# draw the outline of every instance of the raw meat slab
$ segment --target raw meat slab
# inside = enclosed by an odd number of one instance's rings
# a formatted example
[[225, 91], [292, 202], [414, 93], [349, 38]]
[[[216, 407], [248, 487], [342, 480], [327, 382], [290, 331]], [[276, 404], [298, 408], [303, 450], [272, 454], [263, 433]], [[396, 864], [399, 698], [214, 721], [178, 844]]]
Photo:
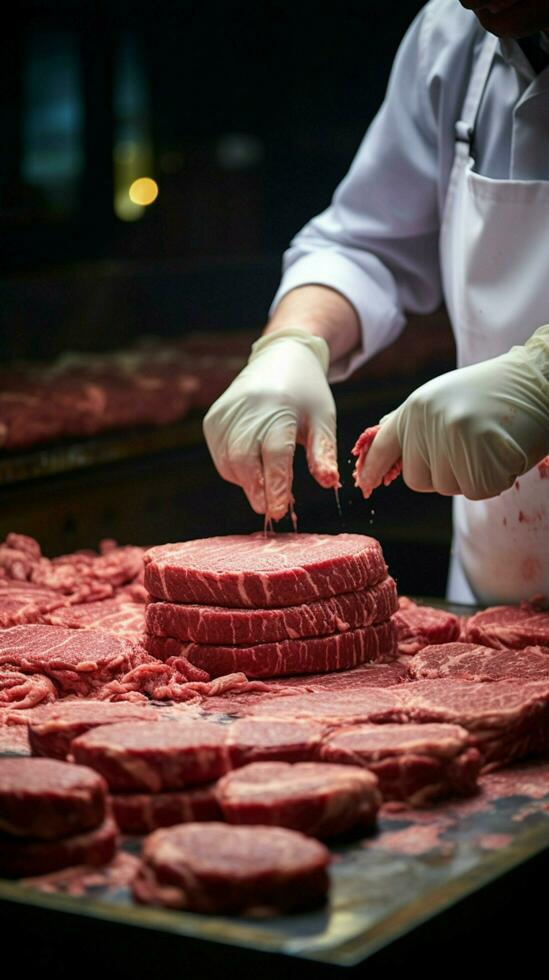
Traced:
[[200, 539], [155, 547], [145, 553], [145, 585], [152, 596], [172, 602], [181, 602], [241, 608], [268, 608], [294, 605], [372, 586], [386, 578], [387, 570], [379, 543], [373, 538], [356, 534], [323, 535], [317, 534], [258, 534], [232, 535]]
[[20, 758], [0, 758], [0, 833], [23, 837], [34, 837], [48, 840], [78, 833], [97, 827], [105, 818], [106, 795], [106, 784], [101, 777], [90, 769], [46, 759]]

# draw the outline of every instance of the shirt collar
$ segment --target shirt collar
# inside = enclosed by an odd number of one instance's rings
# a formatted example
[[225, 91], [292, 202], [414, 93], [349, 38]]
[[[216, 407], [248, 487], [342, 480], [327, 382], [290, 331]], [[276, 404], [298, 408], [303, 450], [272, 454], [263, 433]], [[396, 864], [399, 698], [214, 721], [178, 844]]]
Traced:
[[508, 38], [500, 38], [498, 42], [498, 50], [503, 59], [514, 67], [517, 72], [524, 77], [528, 82], [532, 82], [537, 76], [531, 64], [515, 40]]

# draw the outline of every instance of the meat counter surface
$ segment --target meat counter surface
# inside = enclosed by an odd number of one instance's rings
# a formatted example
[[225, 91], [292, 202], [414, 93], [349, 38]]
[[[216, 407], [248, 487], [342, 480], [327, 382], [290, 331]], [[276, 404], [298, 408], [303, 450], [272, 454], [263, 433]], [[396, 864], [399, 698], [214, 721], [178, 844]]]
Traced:
[[[475, 900], [481, 889], [535, 859], [539, 863], [549, 844], [549, 762], [527, 762], [480, 777], [481, 793], [467, 799], [444, 802], [425, 810], [382, 808], [378, 831], [358, 841], [350, 841], [334, 846], [329, 906], [313, 913], [263, 919], [207, 916], [137, 906], [132, 902], [129, 883], [135, 869], [141, 839], [124, 837], [122, 852], [106, 869], [68, 869], [40, 879], [0, 883], [0, 900], [14, 922], [28, 923], [28, 915], [56, 911], [48, 929], [58, 929], [61, 936], [68, 926], [63, 912], [93, 926], [131, 927], [146, 931], [153, 946], [156, 940], [177, 937], [183, 963], [192, 944], [206, 942], [210, 960], [217, 956], [220, 970], [243, 951], [282, 954], [288, 964], [329, 964], [333, 967], [353, 967], [428, 921], [432, 923], [463, 899]], [[222, 724], [228, 720], [224, 714], [207, 711], [207, 719]]]

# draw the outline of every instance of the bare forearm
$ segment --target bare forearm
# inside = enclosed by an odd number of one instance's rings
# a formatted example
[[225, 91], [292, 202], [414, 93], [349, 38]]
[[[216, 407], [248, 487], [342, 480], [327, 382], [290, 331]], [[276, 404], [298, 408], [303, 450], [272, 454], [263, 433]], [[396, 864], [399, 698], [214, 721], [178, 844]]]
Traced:
[[267, 334], [289, 326], [298, 326], [314, 335], [322, 338], [329, 344], [332, 363], [358, 348], [361, 342], [361, 333], [359, 319], [354, 307], [342, 294], [330, 288], [319, 285], [306, 285], [292, 290], [283, 296], [263, 333]]

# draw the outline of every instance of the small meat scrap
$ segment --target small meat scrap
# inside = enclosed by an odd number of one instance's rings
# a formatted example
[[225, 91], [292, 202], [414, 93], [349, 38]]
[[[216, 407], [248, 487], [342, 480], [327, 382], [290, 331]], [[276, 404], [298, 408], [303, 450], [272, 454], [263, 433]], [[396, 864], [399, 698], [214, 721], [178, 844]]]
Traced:
[[175, 655], [181, 655], [197, 667], [216, 677], [241, 671], [251, 678], [271, 678], [276, 676], [345, 670], [366, 662], [381, 662], [394, 660], [396, 653], [396, 632], [393, 622], [387, 622], [322, 637], [311, 637], [259, 644], [250, 647], [185, 644], [178, 640], [147, 635], [145, 639], [145, 646], [150, 655], [163, 660]]
[[222, 812], [214, 791], [215, 783], [184, 790], [159, 793], [114, 793], [110, 799], [114, 817], [118, 826], [123, 833], [139, 835], [147, 834], [159, 828], [185, 823], [222, 820]]
[[[353, 473], [355, 487], [359, 487], [362, 491], [364, 498], [369, 498], [376, 487], [365, 487], [360, 484], [360, 476], [366, 457], [371, 446], [380, 429], [380, 424], [368, 428], [360, 435], [352, 450], [352, 454], [358, 458]], [[383, 478], [383, 486], [389, 486], [402, 472], [402, 461], [400, 459], [392, 465]]]
[[158, 546], [145, 552], [145, 586], [153, 597], [170, 602], [181, 602], [240, 608], [267, 608], [291, 606], [373, 586], [387, 577], [387, 570], [379, 542], [367, 536], [355, 534], [328, 535], [287, 533], [266, 535], [259, 533], [250, 535], [234, 535], [214, 537]]
[[181, 789], [214, 781], [229, 770], [229, 761], [224, 727], [209, 722], [192, 720], [188, 722], [160, 721], [151, 724], [147, 722], [127, 722], [96, 727], [72, 741], [72, 751], [76, 761], [94, 768], [103, 775], [113, 792], [160, 792]]
[[537, 604], [524, 602], [517, 606], [496, 606], [480, 611], [469, 618], [464, 627], [464, 638], [470, 642], [501, 649], [509, 648], [518, 649], [530, 646], [540, 646], [549, 647], [549, 610], [540, 608]]
[[309, 637], [325, 636], [364, 627], [387, 620], [396, 610], [398, 605], [396, 584], [390, 576], [371, 587], [312, 602], [279, 608], [259, 609], [232, 608], [181, 603], [151, 602], [146, 611], [147, 632], [157, 637], [172, 637], [187, 643], [248, 646]]
[[55, 684], [48, 677], [38, 674], [28, 675], [8, 665], [1, 668], [0, 675], [0, 708], [6, 708], [23, 710], [33, 708], [38, 705], [54, 702], [58, 695]]
[[367, 830], [373, 828], [381, 800], [376, 777], [367, 770], [354, 766], [344, 766], [315, 762], [291, 763], [283, 762], [256, 762], [231, 772], [218, 781], [216, 793], [226, 820], [234, 824], [254, 824], [284, 827], [324, 839], [335, 837], [354, 829]]
[[469, 735], [465, 729], [455, 724], [414, 724], [360, 725], [341, 729], [325, 737], [320, 748], [319, 757], [327, 762], [363, 766], [376, 775], [383, 799], [403, 801], [414, 807], [421, 807], [445, 796], [470, 795], [476, 791], [481, 762], [479, 752], [469, 744]]
[[429, 644], [449, 643], [460, 638], [460, 622], [458, 617], [446, 611], [418, 604], [406, 597], [400, 596], [399, 601], [399, 607], [393, 618], [397, 630], [399, 654], [413, 655]]
[[236, 827], [217, 822], [193, 823], [156, 831], [144, 841], [143, 862], [133, 884], [134, 897], [138, 902], [204, 913], [236, 914], [257, 912], [269, 914], [298, 911], [316, 907], [324, 903], [329, 888], [328, 869], [331, 859], [329, 851], [320, 843], [294, 831], [276, 827]]
[[523, 649], [497, 649], [470, 643], [447, 643], [447, 644], [427, 646], [412, 659], [408, 672], [415, 679], [454, 678], [476, 682], [490, 682], [513, 679], [526, 681], [549, 680], [549, 647], [527, 647]]
[[48, 840], [92, 829], [104, 821], [106, 810], [106, 783], [94, 770], [53, 760], [25, 758], [0, 758], [0, 832], [19, 837], [34, 837]]

